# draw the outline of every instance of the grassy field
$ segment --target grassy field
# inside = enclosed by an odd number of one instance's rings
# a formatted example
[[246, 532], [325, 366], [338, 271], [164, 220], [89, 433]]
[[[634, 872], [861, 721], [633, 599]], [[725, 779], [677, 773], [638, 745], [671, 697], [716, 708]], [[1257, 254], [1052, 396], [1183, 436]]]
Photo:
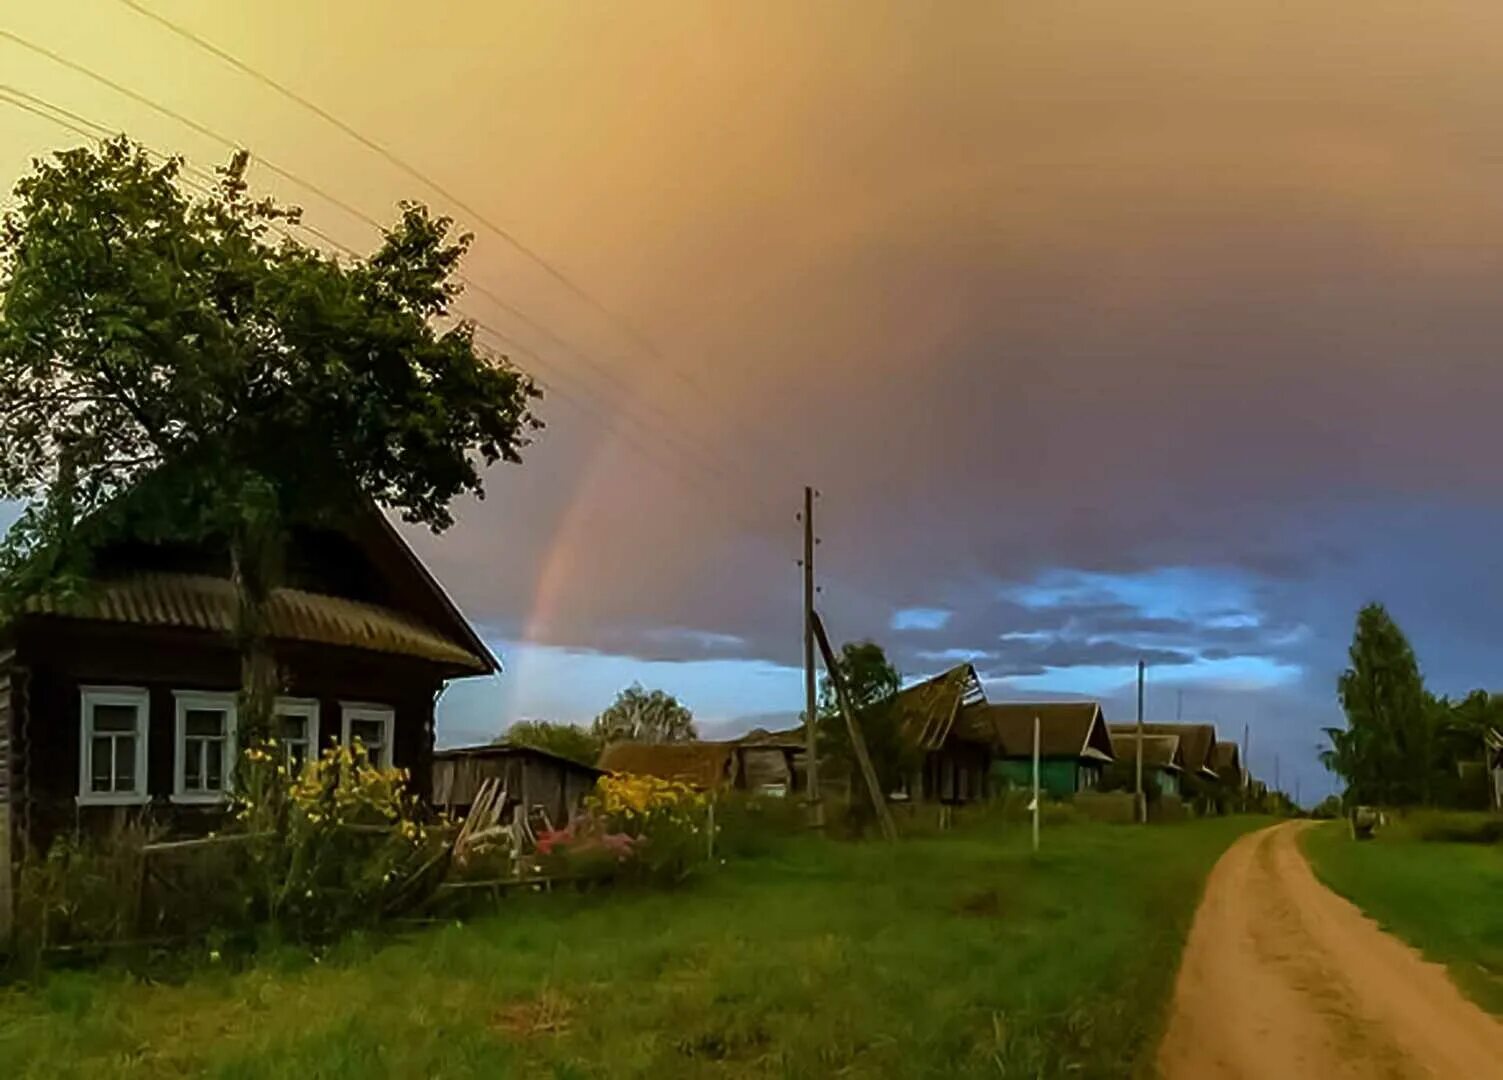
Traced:
[[1332, 823], [1307, 831], [1302, 841], [1318, 876], [1330, 887], [1356, 904], [1387, 929], [1420, 949], [1428, 958], [1446, 964], [1461, 989], [1488, 1010], [1503, 1015], [1503, 859], [1503, 845], [1421, 842], [1401, 826], [1370, 842], [1353, 842], [1344, 823]]
[[434, 1077], [825, 1076], [1129, 1076], [1150, 1056], [1204, 875], [1233, 838], [1259, 822], [1232, 818], [1152, 829], [1072, 824], [1046, 832], [1046, 852], [1034, 861], [1023, 829], [960, 832], [891, 847], [792, 838], [759, 857], [737, 861], [681, 892], [527, 895], [485, 918], [378, 942], [350, 942], [317, 964], [301, 958], [267, 959], [240, 973], [205, 966], [177, 985], [149, 984], [115, 972], [59, 973], [38, 987], [0, 990], [0, 1076]]

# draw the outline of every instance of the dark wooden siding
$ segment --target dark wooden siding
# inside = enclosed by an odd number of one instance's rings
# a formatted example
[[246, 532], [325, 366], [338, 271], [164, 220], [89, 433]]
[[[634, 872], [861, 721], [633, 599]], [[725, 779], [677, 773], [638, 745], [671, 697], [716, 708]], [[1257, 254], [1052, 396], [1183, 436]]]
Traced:
[[[27, 768], [31, 838], [39, 847], [72, 826], [99, 827], [130, 812], [112, 807], [78, 807], [82, 685], [141, 687], [149, 691], [147, 784], [153, 818], [173, 832], [197, 832], [214, 827], [221, 817], [217, 809], [171, 805], [174, 778], [175, 690], [235, 692], [239, 683], [239, 657], [223, 639], [201, 633], [54, 620], [35, 625], [22, 641], [29, 672]], [[394, 709], [392, 763], [410, 771], [415, 791], [426, 800], [430, 793], [434, 703], [443, 678], [428, 664], [356, 650], [291, 644], [276, 649], [282, 694], [320, 701], [319, 738], [325, 747], [339, 739], [342, 701], [384, 705]]]
[[523, 750], [505, 754], [457, 754], [436, 759], [433, 765], [433, 797], [436, 805], [461, 812], [468, 811], [483, 781], [494, 778], [500, 781], [510, 802], [529, 807], [542, 805], [555, 827], [564, 827], [578, 811], [583, 799], [594, 787], [597, 775], [595, 770], [570, 764], [545, 755], [531, 754]]

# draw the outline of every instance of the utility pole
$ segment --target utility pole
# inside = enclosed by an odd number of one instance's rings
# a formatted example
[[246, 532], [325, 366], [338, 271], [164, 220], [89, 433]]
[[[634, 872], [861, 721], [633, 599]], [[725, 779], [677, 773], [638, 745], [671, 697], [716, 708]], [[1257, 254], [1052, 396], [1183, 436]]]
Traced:
[[1247, 809], [1251, 792], [1252, 775], [1250, 769], [1250, 724], [1244, 723], [1244, 736], [1241, 760], [1241, 768], [1242, 804], [1244, 811]]
[[1274, 789], [1281, 797], [1282, 793], [1279, 776], [1280, 774], [1280, 765], [1279, 756], [1276, 752], [1274, 760], [1275, 770], [1275, 780]]
[[1177, 691], [1176, 704], [1176, 723], [1182, 722], [1183, 706], [1183, 701], [1184, 691], [1181, 689]]
[[1294, 803], [1297, 810], [1300, 805], [1300, 779], [1298, 775], [1295, 776], [1295, 792]]
[[1041, 719], [1036, 715], [1034, 719], [1032, 753], [1032, 850], [1036, 855], [1039, 849], [1040, 833], [1040, 747]]
[[1147, 823], [1147, 810], [1143, 787], [1144, 696], [1145, 664], [1141, 659], [1138, 664], [1135, 785], [1135, 811], [1143, 823]]
[[824, 816], [819, 784], [817, 747], [816, 708], [815, 645], [813, 624], [815, 596], [814, 557], [815, 539], [813, 517], [814, 489], [805, 485], [802, 519], [803, 527], [803, 619], [805, 682], [806, 754], [806, 794], [809, 805], [810, 825], [818, 830], [824, 828]]
[[814, 631], [838, 705], [844, 717], [853, 752], [867, 787], [880, 828], [886, 840], [893, 841], [897, 840], [897, 829], [886, 800], [886, 794], [881, 788], [868, 752], [856, 713], [850, 702], [844, 679], [822, 622], [816, 612], [810, 616]]

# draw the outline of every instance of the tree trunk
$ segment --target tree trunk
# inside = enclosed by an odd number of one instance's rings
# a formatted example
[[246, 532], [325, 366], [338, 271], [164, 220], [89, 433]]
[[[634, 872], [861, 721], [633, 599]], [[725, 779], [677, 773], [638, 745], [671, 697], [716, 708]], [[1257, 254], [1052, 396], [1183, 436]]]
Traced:
[[272, 714], [279, 681], [269, 631], [269, 608], [271, 596], [280, 569], [281, 539], [279, 530], [268, 522], [247, 520], [236, 530], [231, 542], [232, 578], [236, 594], [235, 639], [240, 656], [241, 686], [238, 716], [238, 740], [242, 748], [262, 746], [272, 735]]

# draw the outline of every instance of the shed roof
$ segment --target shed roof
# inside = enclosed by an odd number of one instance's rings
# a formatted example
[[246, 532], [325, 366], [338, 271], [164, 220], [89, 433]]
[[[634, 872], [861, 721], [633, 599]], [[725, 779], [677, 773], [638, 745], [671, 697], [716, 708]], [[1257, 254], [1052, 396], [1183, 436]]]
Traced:
[[[461, 644], [406, 615], [378, 605], [291, 588], [279, 588], [272, 591], [267, 613], [269, 632], [274, 639], [347, 647], [420, 658], [472, 674], [491, 670], [490, 657], [478, 655]], [[207, 575], [147, 573], [98, 582], [73, 597], [33, 596], [23, 608], [28, 615], [79, 619], [140, 626], [168, 627], [229, 633], [235, 628], [236, 592], [230, 580]]]
[[[1217, 743], [1214, 725], [1204, 724], [1144, 723], [1143, 728], [1145, 734], [1174, 735], [1180, 736], [1186, 771], [1198, 773], [1216, 779], [1214, 764], [1214, 749]], [[1111, 729], [1114, 737], [1119, 733], [1131, 733], [1136, 731], [1135, 725], [1113, 725]]]
[[[1184, 763], [1180, 737], [1176, 735], [1162, 735], [1146, 734], [1142, 737], [1144, 766], [1178, 772], [1183, 771]], [[1114, 731], [1112, 737], [1119, 765], [1135, 765], [1138, 738], [1134, 732], [1126, 734]]]
[[663, 779], [679, 781], [701, 789], [717, 788], [733, 778], [735, 744], [724, 742], [701, 742], [653, 743], [618, 742], [606, 747], [597, 763], [602, 771], [654, 776]]
[[1017, 702], [967, 705], [962, 722], [975, 736], [991, 743], [1002, 757], [1031, 757], [1035, 716], [1039, 719], [1040, 755], [1044, 757], [1089, 759], [1110, 762], [1114, 756], [1112, 741], [1099, 702]]
[[984, 702], [984, 694], [974, 668], [968, 662], [900, 690], [893, 699], [892, 706], [897, 712], [899, 729], [910, 743], [920, 749], [930, 751], [941, 748], [950, 734], [962, 707]]
[[604, 771], [599, 767], [532, 745], [503, 741], [494, 743], [438, 750], [432, 755], [435, 761], [467, 759], [495, 759], [513, 757], [533, 757], [549, 760], [563, 766], [583, 771], [598, 776]]

